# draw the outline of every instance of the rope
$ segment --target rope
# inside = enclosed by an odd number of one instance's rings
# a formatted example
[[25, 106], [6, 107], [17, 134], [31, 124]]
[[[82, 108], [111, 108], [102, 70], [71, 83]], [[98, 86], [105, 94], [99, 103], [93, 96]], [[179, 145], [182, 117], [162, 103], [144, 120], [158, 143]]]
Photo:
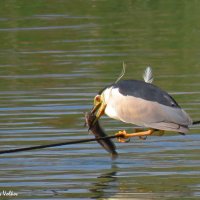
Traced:
[[74, 140], [63, 142], [56, 143], [44, 145], [33, 146], [29, 147], [14, 149], [0, 151], [0, 154], [4, 154], [20, 152], [34, 150], [38, 149], [42, 149], [51, 147], [55, 147], [60, 146], [74, 144], [85, 143], [87, 142], [98, 141], [106, 139], [112, 139], [118, 137], [114, 135], [114, 136], [101, 137], [97, 138], [86, 139], [78, 140]]
[[[0, 151], [0, 155], [3, 154], [13, 153], [27, 151], [41, 149], [53, 147], [68, 145], [73, 144], [85, 143], [94, 141], [98, 141], [106, 139], [113, 139], [118, 137], [115, 135], [111, 136], [109, 136], [96, 138], [86, 139], [78, 140], [74, 140], [63, 142], [56, 143], [44, 145], [33, 146], [29, 147], [14, 149], [12, 149]], [[200, 120], [199, 121], [195, 121], [194, 120], [193, 125], [200, 124]]]

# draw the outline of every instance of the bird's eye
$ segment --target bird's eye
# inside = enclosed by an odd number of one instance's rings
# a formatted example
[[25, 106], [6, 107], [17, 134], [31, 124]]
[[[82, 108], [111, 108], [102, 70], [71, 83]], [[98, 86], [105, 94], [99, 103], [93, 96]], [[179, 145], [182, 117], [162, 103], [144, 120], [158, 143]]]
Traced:
[[101, 100], [101, 96], [100, 95], [96, 95], [95, 97], [95, 101], [98, 102], [102, 101]]

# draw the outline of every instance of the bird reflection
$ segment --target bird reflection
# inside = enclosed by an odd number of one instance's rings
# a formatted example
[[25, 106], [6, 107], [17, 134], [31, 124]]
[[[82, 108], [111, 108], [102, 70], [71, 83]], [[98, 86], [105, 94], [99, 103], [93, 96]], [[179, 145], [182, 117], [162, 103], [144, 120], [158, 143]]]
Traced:
[[90, 189], [89, 189], [92, 194], [93, 194], [92, 198], [94, 199], [101, 198], [109, 198], [109, 197], [114, 195], [117, 191], [118, 185], [118, 181], [116, 176], [117, 170], [118, 172], [118, 167], [114, 164], [112, 164], [111, 169], [107, 170], [107, 172], [103, 173], [99, 176], [97, 177], [96, 182], [92, 184]]

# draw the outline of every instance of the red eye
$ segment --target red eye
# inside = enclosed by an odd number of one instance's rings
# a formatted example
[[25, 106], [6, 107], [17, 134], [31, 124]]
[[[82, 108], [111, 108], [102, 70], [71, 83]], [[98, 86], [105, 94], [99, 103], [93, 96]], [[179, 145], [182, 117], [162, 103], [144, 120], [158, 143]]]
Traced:
[[98, 95], [95, 97], [95, 101], [100, 102], [101, 100], [100, 95]]

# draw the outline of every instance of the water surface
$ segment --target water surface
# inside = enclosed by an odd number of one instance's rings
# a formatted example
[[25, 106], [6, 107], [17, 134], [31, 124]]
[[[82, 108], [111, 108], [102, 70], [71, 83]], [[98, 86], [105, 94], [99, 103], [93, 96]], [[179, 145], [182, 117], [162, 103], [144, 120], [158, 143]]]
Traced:
[[[103, 87], [115, 81], [120, 73], [123, 60], [127, 65], [126, 79], [142, 79], [143, 70], [149, 65], [153, 67], [155, 79], [154, 83], [169, 92], [190, 115], [195, 120], [200, 120], [200, 63], [199, 10], [200, 6], [198, 1], [120, 1], [116, 0], [104, 1], [99, 0], [95, 1], [42, 1], [32, 2], [23, 0], [17, 1], [1, 1], [0, 22], [0, 144], [0, 150], [10, 149], [74, 139], [91, 138], [84, 126], [84, 113], [91, 109], [94, 95]], [[112, 161], [107, 153], [95, 142], [84, 144], [65, 146], [0, 156], [0, 192], [11, 190], [19, 195], [10, 199], [146, 199], [191, 199], [195, 200], [200, 198], [200, 146], [200, 127], [194, 126], [188, 135], [184, 136], [172, 133], [168, 133], [161, 137], [157, 136], [150, 137], [146, 140], [132, 139], [130, 143], [122, 144], [116, 143], [120, 156], [116, 161]], [[119, 130], [133, 131], [134, 125], [124, 124], [105, 117], [100, 122], [110, 136]]]

